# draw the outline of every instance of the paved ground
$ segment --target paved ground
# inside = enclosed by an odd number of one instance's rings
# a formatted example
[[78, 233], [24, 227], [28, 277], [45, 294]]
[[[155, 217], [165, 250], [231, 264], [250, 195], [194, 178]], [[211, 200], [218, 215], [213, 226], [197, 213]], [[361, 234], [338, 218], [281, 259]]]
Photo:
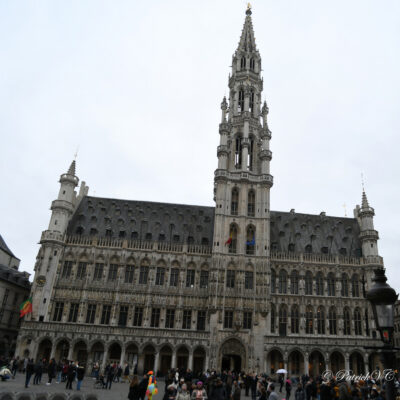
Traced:
[[[16, 379], [3, 382], [0, 381], [0, 400], [65, 400], [96, 400], [112, 400], [127, 399], [129, 388], [128, 383], [113, 383], [111, 390], [100, 389], [94, 388], [94, 382], [96, 381], [89, 377], [85, 377], [82, 384], [81, 391], [76, 391], [76, 382], [73, 383], [73, 390], [65, 390], [66, 382], [58, 384], [54, 382], [49, 386], [46, 385], [47, 379], [47, 374], [43, 375], [41, 384], [37, 385], [32, 385], [33, 377], [31, 380], [30, 387], [26, 389], [24, 386], [25, 382], [25, 375], [17, 373]], [[155, 400], [162, 400], [164, 393], [164, 380], [158, 380], [158, 394], [152, 398]], [[243, 389], [241, 400], [249, 400], [252, 398], [246, 397]], [[10, 393], [14, 396], [10, 398], [6, 396], [6, 393]], [[54, 398], [57, 393], [64, 397]], [[29, 394], [31, 397], [23, 396], [24, 394]], [[280, 398], [283, 397], [278, 393]]]

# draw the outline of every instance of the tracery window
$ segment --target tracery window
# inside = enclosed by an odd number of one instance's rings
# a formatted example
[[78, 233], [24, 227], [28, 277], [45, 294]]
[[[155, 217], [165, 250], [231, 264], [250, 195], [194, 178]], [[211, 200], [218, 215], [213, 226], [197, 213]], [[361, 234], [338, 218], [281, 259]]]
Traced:
[[299, 334], [299, 309], [297, 305], [293, 305], [291, 309], [291, 333], [297, 334], [298, 332]]
[[274, 294], [276, 290], [276, 273], [274, 269], [272, 269], [271, 272], [271, 279], [270, 288], [271, 294]]
[[280, 270], [279, 273], [279, 294], [286, 294], [287, 292], [287, 272], [284, 270]]
[[333, 273], [329, 273], [327, 279], [328, 292], [328, 296], [335, 296], [335, 290], [336, 282], [335, 277]]
[[343, 297], [347, 297], [349, 296], [348, 283], [348, 278], [347, 274], [343, 273], [342, 275], [341, 282], [341, 296]]
[[324, 308], [321, 306], [319, 306], [317, 310], [317, 330], [318, 334], [325, 334], [325, 315]]
[[321, 272], [318, 272], [316, 276], [316, 295], [323, 296], [324, 292], [324, 281], [323, 276]]
[[309, 271], [307, 271], [305, 275], [305, 294], [308, 295], [312, 295], [313, 293], [313, 280], [312, 273]]
[[352, 277], [352, 297], [359, 297], [359, 279], [357, 274], [354, 274]]
[[343, 314], [344, 322], [344, 335], [350, 335], [351, 333], [350, 317], [350, 313], [347, 307], [346, 309], [345, 307], [344, 312], [344, 316]]
[[239, 192], [237, 188], [233, 188], [232, 190], [231, 201], [231, 214], [234, 215], [238, 215], [239, 194]]
[[306, 309], [306, 334], [313, 334], [313, 311], [312, 306], [308, 305]]
[[290, 278], [290, 290], [291, 294], [298, 294], [299, 292], [299, 275], [297, 271], [295, 270], [294, 269], [291, 273]]
[[255, 192], [254, 190], [250, 190], [248, 193], [248, 216], [253, 217], [254, 217], [255, 213]]
[[328, 315], [329, 321], [329, 333], [332, 335], [336, 335], [337, 333], [337, 318], [336, 311], [335, 307], [331, 306], [329, 310], [329, 317]]
[[286, 305], [281, 305], [279, 311], [279, 336], [286, 336], [287, 334], [287, 310]]
[[354, 312], [354, 319], [355, 335], [362, 335], [362, 328], [361, 313], [359, 309], [357, 307]]

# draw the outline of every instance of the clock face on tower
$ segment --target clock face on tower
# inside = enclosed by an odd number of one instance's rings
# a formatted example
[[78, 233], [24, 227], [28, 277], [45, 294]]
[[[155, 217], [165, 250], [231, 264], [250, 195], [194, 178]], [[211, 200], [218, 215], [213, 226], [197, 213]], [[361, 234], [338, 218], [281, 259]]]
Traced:
[[42, 275], [40, 276], [36, 279], [36, 282], [38, 286], [42, 286], [46, 283], [46, 279], [45, 276]]

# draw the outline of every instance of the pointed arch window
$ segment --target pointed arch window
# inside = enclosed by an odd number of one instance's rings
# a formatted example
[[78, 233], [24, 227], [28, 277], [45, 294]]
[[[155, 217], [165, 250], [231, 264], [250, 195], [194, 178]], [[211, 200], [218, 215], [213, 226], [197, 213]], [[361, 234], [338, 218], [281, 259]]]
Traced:
[[235, 166], [237, 169], [241, 168], [242, 158], [242, 144], [241, 137], [237, 137], [235, 141]]
[[253, 158], [254, 150], [254, 139], [252, 138], [250, 138], [249, 146], [248, 151], [248, 160], [247, 167], [249, 171], [252, 171], [253, 169], [253, 164], [254, 156]]
[[238, 95], [238, 112], [240, 113], [244, 111], [244, 90], [242, 89], [240, 89]]
[[254, 217], [255, 215], [255, 192], [254, 190], [250, 190], [248, 193], [248, 208], [247, 213], [249, 217]]
[[249, 255], [254, 255], [255, 251], [255, 231], [254, 227], [250, 226], [247, 229], [246, 238], [247, 236], [246, 245], [246, 254]]
[[235, 224], [233, 224], [230, 226], [229, 245], [229, 253], [236, 253], [237, 251], [237, 228]]
[[232, 190], [231, 199], [231, 215], [238, 215], [239, 194], [239, 192], [237, 188], [233, 188]]
[[287, 272], [284, 270], [280, 270], [279, 273], [279, 294], [286, 294], [287, 292]]
[[254, 112], [254, 110], [255, 94], [253, 90], [250, 91], [249, 102], [249, 108], [252, 115]]
[[344, 316], [343, 314], [344, 322], [344, 326], [343, 324], [344, 330], [344, 335], [349, 335], [351, 334], [350, 317], [350, 313], [347, 307], [346, 309], [345, 307], [344, 312]]
[[347, 274], [343, 273], [341, 279], [341, 296], [343, 297], [347, 297], [349, 296], [348, 283], [348, 278]]
[[308, 305], [306, 309], [306, 316], [305, 314], [306, 320], [306, 334], [313, 334], [313, 311], [312, 306]]
[[362, 329], [361, 314], [360, 310], [357, 307], [354, 312], [354, 319], [355, 335], [362, 335]]
[[279, 311], [279, 336], [286, 336], [287, 334], [287, 310], [286, 305], [281, 305]]
[[297, 271], [295, 270], [293, 270], [290, 277], [290, 293], [292, 294], [296, 294], [296, 296], [299, 292], [298, 288], [299, 286], [299, 276]]
[[307, 271], [305, 277], [305, 294], [308, 295], [312, 295], [313, 293], [313, 280], [312, 273], [309, 271]]
[[298, 334], [299, 332], [299, 309], [297, 305], [293, 305], [291, 309], [291, 333]]
[[271, 304], [270, 327], [270, 329], [271, 333], [275, 333], [276, 317], [276, 310], [274, 305], [272, 304]]
[[253, 72], [255, 68], [255, 62], [254, 58], [251, 58], [250, 61], [250, 68]]
[[324, 294], [324, 283], [323, 274], [320, 272], [318, 272], [316, 276], [316, 295], [323, 296]]
[[272, 269], [271, 272], [271, 281], [270, 286], [271, 294], [275, 294], [276, 288], [276, 273], [274, 269]]
[[329, 312], [328, 318], [329, 320], [329, 333], [332, 335], [336, 335], [337, 333], [337, 319], [336, 310], [334, 306], [330, 307]]
[[328, 296], [335, 296], [335, 287], [336, 283], [334, 274], [332, 272], [328, 274], [327, 282], [328, 290]]
[[325, 334], [325, 315], [324, 308], [321, 306], [319, 306], [317, 310], [317, 330], [318, 334]]
[[352, 277], [352, 297], [359, 297], [359, 279], [357, 274], [354, 274]]
[[246, 67], [246, 58], [244, 55], [241, 59], [240, 66], [241, 66], [241, 70], [245, 69]]

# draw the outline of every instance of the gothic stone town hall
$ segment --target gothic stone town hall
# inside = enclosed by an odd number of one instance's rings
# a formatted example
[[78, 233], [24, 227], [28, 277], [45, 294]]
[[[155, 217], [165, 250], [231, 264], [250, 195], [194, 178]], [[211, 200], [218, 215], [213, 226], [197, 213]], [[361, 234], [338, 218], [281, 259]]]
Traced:
[[345, 368], [360, 373], [375, 369], [378, 363], [377, 355], [363, 347], [378, 345], [371, 309], [363, 293], [370, 287], [374, 268], [383, 264], [377, 248], [378, 233], [373, 226], [374, 211], [363, 192], [361, 206], [356, 207], [353, 218], [303, 214], [270, 210], [270, 190], [274, 182], [270, 172], [270, 132], [267, 121], [268, 107], [262, 101], [261, 58], [255, 42], [250, 9], [247, 9], [239, 44], [232, 58], [232, 71], [229, 81], [229, 99], [224, 98], [221, 105], [220, 144], [217, 149], [218, 163], [214, 179], [214, 207], [114, 199], [89, 196], [84, 181], [76, 194], [78, 183], [75, 160], [61, 177], [58, 197], [51, 204], [52, 213], [48, 229], [42, 232], [32, 288], [33, 312], [24, 318], [18, 339], [16, 355], [77, 360], [90, 367], [97, 360], [103, 367], [110, 360], [137, 366], [139, 373], [152, 369], [164, 373], [172, 367], [190, 368], [196, 372], [206, 368], [265, 371], [272, 374], [279, 368], [286, 368], [291, 375], [316, 374], [328, 368], [334, 370]]

